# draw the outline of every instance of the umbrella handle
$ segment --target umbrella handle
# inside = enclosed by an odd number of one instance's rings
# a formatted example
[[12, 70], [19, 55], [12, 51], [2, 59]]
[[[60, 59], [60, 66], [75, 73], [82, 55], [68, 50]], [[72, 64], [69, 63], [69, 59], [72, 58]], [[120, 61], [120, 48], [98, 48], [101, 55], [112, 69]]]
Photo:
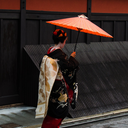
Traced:
[[76, 49], [77, 44], [80, 31], [79, 29], [77, 36], [76, 43], [75, 44], [74, 51], [75, 53]]

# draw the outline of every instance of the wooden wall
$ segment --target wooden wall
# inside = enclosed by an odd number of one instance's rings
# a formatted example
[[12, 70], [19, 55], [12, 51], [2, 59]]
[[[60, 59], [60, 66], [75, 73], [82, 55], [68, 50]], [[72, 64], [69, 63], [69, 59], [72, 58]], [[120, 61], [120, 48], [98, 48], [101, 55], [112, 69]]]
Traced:
[[26, 10], [42, 11], [46, 11], [59, 12], [87, 12], [87, 0], [63, 0], [65, 1], [56, 0], [52, 1], [54, 0], [45, 0], [47, 1], [43, 0], [27, 0], [26, 3]]
[[[18, 70], [19, 63], [19, 48], [20, 37], [19, 35], [20, 31], [19, 24], [19, 20], [18, 16], [16, 19], [16, 15], [19, 15], [19, 13], [15, 13], [15, 14], [8, 12], [6, 13], [0, 13], [0, 105], [4, 105], [8, 104], [15, 103], [19, 102], [19, 91], [18, 80], [19, 75], [18, 73], [19, 68]], [[12, 19], [11, 15], [14, 16]], [[9, 16], [5, 17], [7, 13], [7, 15]]]
[[126, 0], [92, 0], [91, 4], [92, 2], [91, 11], [93, 13], [115, 13], [113, 14], [117, 13], [121, 13], [126, 14], [128, 13], [128, 7], [127, 9], [128, 1]]
[[20, 10], [20, 0], [0, 0], [0, 9], [7, 10]]

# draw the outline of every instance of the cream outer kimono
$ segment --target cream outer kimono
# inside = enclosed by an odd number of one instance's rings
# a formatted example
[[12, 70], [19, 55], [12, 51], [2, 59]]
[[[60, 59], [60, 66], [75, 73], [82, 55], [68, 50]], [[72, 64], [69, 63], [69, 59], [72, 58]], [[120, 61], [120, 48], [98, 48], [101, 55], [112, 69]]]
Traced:
[[38, 102], [36, 110], [36, 114], [35, 118], [42, 118], [42, 117], [44, 118], [46, 116], [48, 108], [48, 104], [51, 91], [55, 80], [58, 72], [59, 70], [59, 66], [56, 59], [53, 59], [49, 57], [46, 55], [45, 55], [42, 60], [41, 66], [40, 67], [39, 82], [38, 97]]

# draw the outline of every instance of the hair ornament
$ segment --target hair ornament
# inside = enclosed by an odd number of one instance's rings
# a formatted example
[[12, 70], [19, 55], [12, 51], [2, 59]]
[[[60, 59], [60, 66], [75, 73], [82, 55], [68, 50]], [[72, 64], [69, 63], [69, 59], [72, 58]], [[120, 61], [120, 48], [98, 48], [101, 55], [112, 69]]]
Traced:
[[60, 29], [56, 29], [55, 32], [61, 31], [60, 30]]
[[62, 32], [59, 36], [59, 37], [63, 37], [63, 36]]
[[55, 32], [53, 32], [54, 35], [58, 35], [57, 34], [56, 30]]

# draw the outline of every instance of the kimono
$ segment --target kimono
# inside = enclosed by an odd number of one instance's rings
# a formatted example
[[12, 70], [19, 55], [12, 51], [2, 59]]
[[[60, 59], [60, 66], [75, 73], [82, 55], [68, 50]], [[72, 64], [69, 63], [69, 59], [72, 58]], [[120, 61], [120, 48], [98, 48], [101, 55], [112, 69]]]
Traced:
[[[50, 82], [50, 88], [48, 93], [47, 94], [48, 98], [44, 102], [45, 106], [44, 113], [46, 113], [42, 116], [44, 117], [47, 115], [51, 117], [58, 118], [58, 119], [62, 118], [61, 119], [65, 118], [68, 114], [69, 108], [69, 103], [73, 109], [76, 107], [76, 103], [78, 92], [78, 87], [76, 81], [76, 74], [78, 70], [78, 66], [79, 64], [76, 59], [71, 56], [70, 56], [69, 60], [66, 54], [60, 49], [53, 49], [51, 46], [48, 51], [46, 56], [44, 57], [42, 62], [44, 65], [44, 58], [48, 58], [53, 61], [50, 61], [51, 66], [53, 66], [56, 70], [50, 80], [52, 79], [52, 82]], [[39, 110], [38, 106], [37, 105], [37, 107], [36, 112], [38, 113], [37, 116], [38, 118]], [[40, 98], [38, 96], [38, 104], [39, 106], [39, 100]], [[46, 102], [47, 100], [47, 104], [46, 106]], [[49, 74], [51, 73], [46, 73]], [[51, 50], [52, 48], [52, 52]], [[43, 89], [42, 91], [44, 91]]]

